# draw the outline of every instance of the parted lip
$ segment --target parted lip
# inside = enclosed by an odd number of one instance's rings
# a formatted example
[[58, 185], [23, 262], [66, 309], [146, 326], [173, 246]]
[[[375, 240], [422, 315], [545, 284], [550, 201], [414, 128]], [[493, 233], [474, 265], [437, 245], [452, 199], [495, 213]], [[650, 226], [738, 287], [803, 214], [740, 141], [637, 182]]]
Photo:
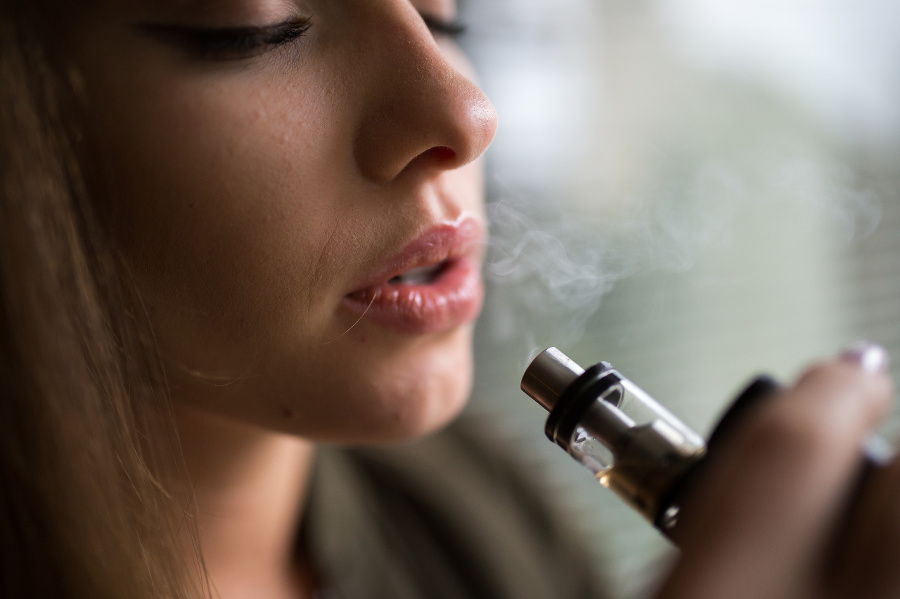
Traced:
[[450, 260], [463, 257], [480, 258], [484, 241], [484, 227], [472, 217], [462, 217], [459, 221], [440, 223], [432, 226], [397, 253], [388, 258], [378, 266], [347, 295], [352, 296], [386, 283], [393, 278], [415, 268], [431, 266]]
[[[483, 288], [479, 268], [483, 245], [483, 227], [472, 217], [465, 217], [451, 223], [441, 223], [433, 225], [398, 252], [384, 260], [349, 293], [343, 297], [342, 305], [368, 322], [405, 334], [420, 335], [447, 331], [472, 322], [479, 313], [483, 296]], [[426, 271], [409, 273], [410, 269], [422, 269]]]

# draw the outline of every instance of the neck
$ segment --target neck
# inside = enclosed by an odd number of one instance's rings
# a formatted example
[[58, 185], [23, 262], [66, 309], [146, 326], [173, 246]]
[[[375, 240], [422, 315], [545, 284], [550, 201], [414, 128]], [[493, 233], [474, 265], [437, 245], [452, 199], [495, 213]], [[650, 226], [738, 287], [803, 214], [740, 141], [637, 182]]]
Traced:
[[313, 451], [312, 444], [299, 438], [263, 430], [191, 408], [179, 407], [175, 412], [186, 465], [195, 499], [200, 547], [212, 586], [223, 599], [246, 597], [304, 597], [314, 585], [307, 560], [297, 546], [295, 536], [301, 518]]

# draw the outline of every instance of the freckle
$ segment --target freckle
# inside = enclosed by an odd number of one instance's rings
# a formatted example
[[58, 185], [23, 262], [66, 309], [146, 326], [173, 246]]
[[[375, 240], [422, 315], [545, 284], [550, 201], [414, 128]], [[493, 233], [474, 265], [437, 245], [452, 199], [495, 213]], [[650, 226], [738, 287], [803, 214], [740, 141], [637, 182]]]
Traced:
[[294, 409], [290, 407], [286, 406], [282, 407], [282, 415], [285, 419], [289, 420], [294, 418], [295, 414], [295, 413]]

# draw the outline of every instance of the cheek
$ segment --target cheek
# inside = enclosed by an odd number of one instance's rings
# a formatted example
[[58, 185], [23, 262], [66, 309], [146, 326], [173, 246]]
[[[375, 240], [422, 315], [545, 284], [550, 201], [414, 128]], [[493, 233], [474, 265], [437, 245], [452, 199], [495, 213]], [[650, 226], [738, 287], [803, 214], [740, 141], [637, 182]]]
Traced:
[[95, 85], [109, 94], [96, 100], [105, 107], [97, 127], [106, 154], [104, 162], [113, 187], [107, 214], [116, 238], [133, 267], [161, 334], [180, 359], [200, 354], [206, 364], [192, 363], [190, 368], [208, 368], [225, 356], [192, 351], [201, 346], [218, 348], [222, 354], [230, 346], [277, 331], [299, 316], [303, 329], [313, 334], [328, 303], [316, 299], [336, 292], [327, 275], [338, 269], [326, 247], [354, 241], [334, 234], [342, 227], [340, 192], [328, 183], [338, 180], [344, 160], [333, 141], [341, 132], [325, 128], [321, 123], [340, 122], [317, 98], [281, 91], [260, 92], [252, 80], [245, 85], [217, 86], [213, 83], [176, 85], [147, 76], [123, 85]]

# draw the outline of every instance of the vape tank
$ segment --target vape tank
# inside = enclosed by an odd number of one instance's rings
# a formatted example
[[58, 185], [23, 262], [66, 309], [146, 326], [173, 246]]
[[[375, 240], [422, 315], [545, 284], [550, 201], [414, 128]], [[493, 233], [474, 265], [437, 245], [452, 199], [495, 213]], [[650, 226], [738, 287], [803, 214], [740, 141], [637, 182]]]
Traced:
[[[707, 452], [707, 444], [702, 437], [688, 427], [637, 386], [614, 369], [609, 363], [601, 362], [585, 370], [557, 349], [549, 348], [540, 354], [527, 369], [521, 381], [522, 390], [550, 412], [545, 429], [547, 436], [594, 473], [599, 482], [612, 490], [667, 535], [677, 522], [680, 507], [679, 498], [689, 476]], [[777, 389], [779, 385], [766, 377], [759, 377], [744, 391], [720, 423], [710, 442], [711, 446], [739, 415], [758, 399]]]

